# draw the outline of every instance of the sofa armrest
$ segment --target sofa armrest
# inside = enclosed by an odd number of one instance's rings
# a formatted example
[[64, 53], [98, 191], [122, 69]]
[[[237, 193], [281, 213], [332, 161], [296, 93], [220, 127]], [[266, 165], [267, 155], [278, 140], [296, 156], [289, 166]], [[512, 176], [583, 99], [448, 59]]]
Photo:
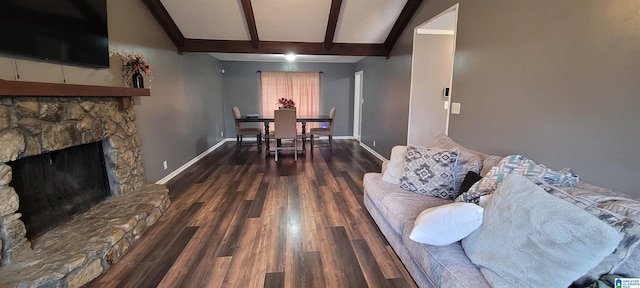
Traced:
[[385, 174], [384, 173], [387, 168], [389, 160], [385, 160], [382, 162], [381, 173], [381, 174]]

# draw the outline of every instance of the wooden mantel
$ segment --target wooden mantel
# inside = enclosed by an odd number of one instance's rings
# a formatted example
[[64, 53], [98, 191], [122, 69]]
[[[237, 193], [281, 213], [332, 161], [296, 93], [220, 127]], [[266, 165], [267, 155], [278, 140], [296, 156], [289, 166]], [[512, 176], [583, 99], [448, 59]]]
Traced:
[[103, 86], [68, 84], [49, 83], [18, 81], [0, 80], [0, 96], [12, 96], [17, 97], [21, 96], [44, 97], [118, 97], [118, 103], [119, 109], [127, 109], [132, 106], [131, 96], [150, 96], [150, 89], [132, 88]]

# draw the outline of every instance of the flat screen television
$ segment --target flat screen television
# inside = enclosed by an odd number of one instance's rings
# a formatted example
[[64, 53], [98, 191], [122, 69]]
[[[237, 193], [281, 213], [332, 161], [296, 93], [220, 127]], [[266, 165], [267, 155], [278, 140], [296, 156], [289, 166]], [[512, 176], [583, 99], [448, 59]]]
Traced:
[[56, 63], [60, 63], [99, 68], [109, 67], [107, 13], [106, 0], [0, 0], [0, 55], [23, 57]]

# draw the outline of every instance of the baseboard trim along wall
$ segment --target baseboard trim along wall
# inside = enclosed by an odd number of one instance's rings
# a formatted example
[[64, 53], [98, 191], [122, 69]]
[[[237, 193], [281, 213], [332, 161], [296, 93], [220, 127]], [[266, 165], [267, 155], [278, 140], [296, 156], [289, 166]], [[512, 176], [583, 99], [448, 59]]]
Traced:
[[362, 143], [364, 142], [360, 142], [360, 146], [361, 146], [366, 150], [376, 157], [382, 161], [386, 161], [389, 159], [387, 159], [380, 154], [378, 153], [368, 146], [364, 144]]
[[[256, 142], [257, 140], [258, 139], [254, 136], [249, 136], [244, 138], [243, 137], [243, 142]], [[333, 139], [339, 140], [344, 139], [356, 139], [352, 136], [334, 136]], [[226, 138], [225, 141], [231, 141], [235, 142], [236, 140], [236, 138]], [[328, 139], [328, 136], [320, 136], [316, 139]]]
[[156, 182], [156, 184], [165, 184], [170, 180], [188, 168], [199, 160], [201, 159], [219, 147], [223, 144], [228, 141], [235, 141], [235, 139], [231, 138], [226, 138], [208, 149], [183, 165], [166, 176]]
[[[234, 138], [226, 138], [215, 145], [208, 149], [202, 153], [175, 170], [156, 182], [156, 184], [165, 184], [173, 178], [185, 170], [204, 157], [208, 154], [212, 152], [226, 142], [234, 142], [237, 140]], [[379, 154], [368, 147], [360, 143], [361, 146], [378, 158], [382, 160], [387, 160]], [[333, 139], [354, 139], [354, 136], [334, 136]], [[244, 139], [243, 141], [256, 142], [256, 137], [252, 138]], [[328, 138], [324, 136], [320, 138]]]

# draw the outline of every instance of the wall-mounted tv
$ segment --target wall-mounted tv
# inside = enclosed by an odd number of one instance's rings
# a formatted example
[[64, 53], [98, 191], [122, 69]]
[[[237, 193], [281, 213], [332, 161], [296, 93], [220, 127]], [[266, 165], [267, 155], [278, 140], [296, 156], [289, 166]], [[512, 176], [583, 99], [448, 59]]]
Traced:
[[108, 37], [106, 0], [0, 0], [0, 55], [22, 57], [51, 62], [101, 68], [109, 67]]

